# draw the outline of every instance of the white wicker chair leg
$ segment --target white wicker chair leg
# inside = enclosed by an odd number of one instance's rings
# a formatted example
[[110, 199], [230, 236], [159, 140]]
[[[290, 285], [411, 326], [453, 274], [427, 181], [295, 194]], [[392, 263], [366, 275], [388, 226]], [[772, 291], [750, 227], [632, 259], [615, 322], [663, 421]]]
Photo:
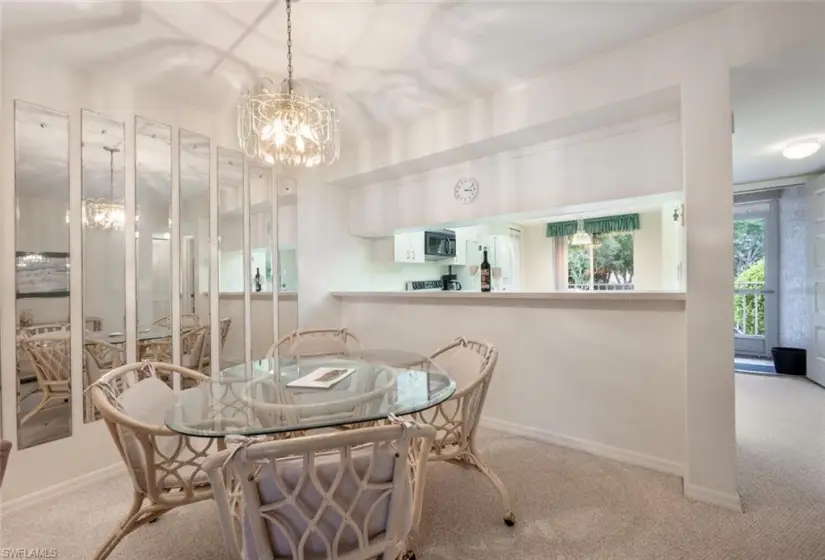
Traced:
[[515, 525], [515, 516], [511, 504], [509, 493], [501, 480], [484, 461], [482, 461], [473, 446], [470, 447], [469, 455], [466, 456], [471, 465], [488, 478], [500, 495], [504, 511], [504, 520], [506, 525], [511, 527]]
[[140, 510], [144, 499], [142, 495], [135, 493], [133, 496], [133, 501], [132, 506], [128, 514], [94, 556], [94, 560], [103, 560], [108, 557], [121, 540], [135, 528], [133, 526], [140, 515]]

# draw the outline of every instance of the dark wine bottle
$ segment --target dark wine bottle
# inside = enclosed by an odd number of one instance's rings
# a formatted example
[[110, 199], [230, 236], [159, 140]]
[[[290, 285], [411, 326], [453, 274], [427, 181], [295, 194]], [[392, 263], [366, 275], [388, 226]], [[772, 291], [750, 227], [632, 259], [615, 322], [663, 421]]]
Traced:
[[486, 247], [483, 251], [483, 258], [482, 262], [480, 266], [481, 288], [481, 292], [491, 292], [491, 267], [488, 259]]
[[256, 273], [254, 279], [255, 291], [257, 292], [261, 292], [262, 290], [262, 284], [261, 280], [260, 269], [256, 267]]

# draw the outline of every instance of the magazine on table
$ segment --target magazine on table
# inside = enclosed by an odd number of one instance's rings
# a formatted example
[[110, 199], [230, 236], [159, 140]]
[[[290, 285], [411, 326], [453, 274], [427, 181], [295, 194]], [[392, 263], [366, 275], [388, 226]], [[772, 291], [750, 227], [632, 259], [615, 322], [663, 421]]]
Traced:
[[353, 368], [333, 368], [324, 367], [316, 369], [310, 373], [288, 383], [286, 387], [295, 388], [319, 388], [324, 389], [329, 388], [345, 379], [355, 371]]

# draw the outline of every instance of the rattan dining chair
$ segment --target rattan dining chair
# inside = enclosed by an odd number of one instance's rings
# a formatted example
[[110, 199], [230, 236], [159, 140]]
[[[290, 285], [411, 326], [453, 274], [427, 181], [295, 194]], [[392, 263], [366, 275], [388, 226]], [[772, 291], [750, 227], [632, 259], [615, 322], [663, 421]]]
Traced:
[[456, 380], [457, 390], [451, 398], [431, 409], [415, 414], [415, 420], [429, 424], [438, 429], [429, 459], [433, 461], [448, 461], [476, 469], [488, 478], [500, 495], [503, 506], [505, 523], [509, 526], [515, 525], [515, 516], [512, 510], [509, 493], [500, 479], [479, 456], [475, 440], [485, 400], [498, 358], [498, 350], [486, 343], [457, 338], [450, 344], [434, 353], [430, 358]]
[[70, 385], [71, 379], [71, 370], [70, 351], [71, 343], [68, 331], [58, 331], [20, 339], [18, 343], [28, 357], [35, 372], [37, 383], [37, 390], [40, 394], [41, 400], [31, 411], [20, 417], [20, 427], [38, 413], [50, 406], [69, 404], [71, 397]]
[[350, 560], [414, 558], [408, 551], [409, 540], [415, 536], [420, 519], [427, 455], [435, 431], [432, 427], [407, 423], [261, 443], [245, 443], [207, 459], [204, 464], [215, 494], [223, 536], [231, 559], [332, 559]]
[[351, 350], [362, 348], [361, 344], [357, 337], [345, 328], [339, 329], [320, 329], [296, 330], [282, 338], [271, 347], [267, 353], [268, 358], [276, 357], [325, 356], [344, 354]]
[[107, 373], [90, 388], [93, 402], [103, 418], [132, 479], [133, 487], [133, 503], [127, 515], [94, 556], [95, 560], [106, 559], [123, 537], [172, 509], [212, 498], [212, 491], [202, 465], [204, 460], [213, 453], [225, 449], [222, 440], [190, 437], [177, 434], [164, 425], [165, 411], [175, 404], [176, 397], [170, 386], [173, 374], [180, 374], [182, 383], [186, 378], [197, 382], [209, 380], [205, 375], [182, 367], [160, 362], [144, 362], [124, 365]]

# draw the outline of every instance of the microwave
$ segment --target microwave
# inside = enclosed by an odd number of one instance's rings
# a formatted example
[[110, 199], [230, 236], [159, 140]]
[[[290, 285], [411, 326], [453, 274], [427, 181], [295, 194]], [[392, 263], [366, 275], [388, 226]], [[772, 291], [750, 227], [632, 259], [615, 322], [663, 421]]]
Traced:
[[433, 260], [455, 258], [456, 254], [456, 239], [455, 232], [451, 230], [442, 230], [438, 231], [425, 231], [424, 236], [425, 260]]

